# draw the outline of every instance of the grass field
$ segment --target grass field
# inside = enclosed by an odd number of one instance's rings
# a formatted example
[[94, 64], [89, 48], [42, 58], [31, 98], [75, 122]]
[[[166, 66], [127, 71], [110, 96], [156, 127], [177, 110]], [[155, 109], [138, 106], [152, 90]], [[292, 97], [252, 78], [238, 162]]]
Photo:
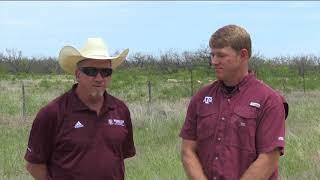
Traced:
[[[166, 75], [157, 79], [152, 76], [146, 77], [138, 74], [133, 77], [127, 78], [115, 75], [110, 92], [126, 101], [131, 112], [134, 129], [134, 137], [137, 150], [136, 157], [126, 160], [126, 179], [133, 180], [173, 180], [186, 179], [180, 160], [180, 139], [178, 135], [183, 122], [190, 95], [190, 82], [182, 75]], [[23, 158], [31, 124], [34, 116], [40, 107], [69, 88], [73, 82], [69, 76], [42, 76], [30, 77], [28, 81], [18, 76], [9, 76], [0, 80], [0, 143], [0, 179], [31, 179], [24, 167], [25, 163]], [[284, 93], [290, 105], [290, 112], [287, 120], [285, 156], [280, 159], [280, 179], [320, 179], [320, 145], [320, 91], [314, 90], [308, 90], [305, 94], [300, 90], [291, 90]], [[22, 118], [22, 102], [21, 83], [23, 79], [26, 85], [25, 89], [26, 119]], [[209, 82], [210, 78], [203, 78], [195, 76], [194, 90]], [[148, 104], [147, 80], [152, 80], [152, 105]], [[167, 82], [171, 78], [178, 79], [177, 83]], [[278, 89], [282, 90], [280, 84]]]

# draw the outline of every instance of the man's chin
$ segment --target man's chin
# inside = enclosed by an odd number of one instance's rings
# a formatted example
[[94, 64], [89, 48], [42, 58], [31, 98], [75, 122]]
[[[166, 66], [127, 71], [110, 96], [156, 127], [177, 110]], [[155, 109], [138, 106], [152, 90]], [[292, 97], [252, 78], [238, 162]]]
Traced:
[[219, 74], [215, 74], [217, 80], [223, 80], [223, 77]]
[[104, 91], [94, 91], [89, 94], [94, 98], [96, 98], [103, 97]]

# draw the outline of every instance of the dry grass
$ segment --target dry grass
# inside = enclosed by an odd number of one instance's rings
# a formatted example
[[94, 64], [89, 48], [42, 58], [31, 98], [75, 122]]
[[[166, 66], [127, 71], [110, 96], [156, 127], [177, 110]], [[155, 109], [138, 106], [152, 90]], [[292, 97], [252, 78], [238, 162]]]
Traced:
[[[127, 171], [127, 179], [134, 180], [162, 179], [166, 180], [179, 179], [186, 179], [179, 157], [180, 139], [178, 136], [185, 114], [189, 98], [182, 98], [178, 100], [154, 99], [152, 104], [148, 104], [146, 99], [139, 101], [127, 101], [131, 113], [134, 129], [134, 136], [138, 154], [136, 157], [126, 161]], [[24, 161], [23, 157], [31, 124], [35, 114], [40, 107], [63, 92], [63, 88], [45, 88], [45, 81], [36, 81], [25, 90], [28, 92], [28, 107], [32, 107], [28, 113], [25, 122], [21, 115], [21, 86], [8, 81], [0, 81], [0, 87], [1, 93], [0, 112], [0, 142], [2, 143], [0, 147], [0, 179], [31, 179], [24, 168]], [[320, 91], [312, 91], [307, 93], [299, 92], [292, 92], [285, 95], [290, 105], [290, 109], [289, 116], [287, 120], [286, 139], [286, 146], [285, 155], [281, 157], [280, 168], [280, 179], [286, 180], [305, 179], [319, 179], [320, 175], [320, 169], [317, 167], [320, 162], [320, 113], [319, 109], [320, 105]], [[125, 89], [122, 94], [114, 94], [116, 96], [126, 100]], [[131, 93], [139, 93], [138, 89]]]

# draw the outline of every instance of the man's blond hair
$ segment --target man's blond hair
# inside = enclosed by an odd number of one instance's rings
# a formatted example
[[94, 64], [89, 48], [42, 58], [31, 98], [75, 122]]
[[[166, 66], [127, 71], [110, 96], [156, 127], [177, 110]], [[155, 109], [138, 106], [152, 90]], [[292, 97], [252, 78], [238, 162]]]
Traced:
[[239, 51], [242, 49], [247, 49], [249, 57], [250, 59], [251, 55], [251, 39], [249, 33], [243, 28], [239, 26], [235, 25], [228, 25], [219, 29], [214, 33], [212, 35], [210, 39], [209, 44], [210, 48], [222, 48], [230, 46], [232, 48], [237, 51]]

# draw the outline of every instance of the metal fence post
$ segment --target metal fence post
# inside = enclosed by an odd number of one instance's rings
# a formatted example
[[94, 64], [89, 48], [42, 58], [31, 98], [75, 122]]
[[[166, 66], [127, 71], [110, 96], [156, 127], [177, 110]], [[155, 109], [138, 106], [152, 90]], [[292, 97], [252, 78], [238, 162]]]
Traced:
[[149, 79], [147, 83], [148, 89], [148, 99], [149, 97], [148, 102], [148, 107], [147, 111], [149, 111], [146, 113], [151, 114], [151, 83]]
[[303, 61], [302, 66], [302, 70], [303, 84], [303, 89], [305, 95], [306, 90], [305, 77], [305, 65]]
[[26, 119], [26, 113], [25, 98], [25, 87], [23, 81], [22, 82], [22, 114], [24, 122]]
[[192, 68], [190, 68], [190, 83], [191, 89], [190, 87], [191, 91], [191, 96], [193, 96], [193, 75]]
[[148, 84], [148, 99], [149, 97], [148, 101], [150, 105], [151, 103], [151, 83], [149, 79]]

